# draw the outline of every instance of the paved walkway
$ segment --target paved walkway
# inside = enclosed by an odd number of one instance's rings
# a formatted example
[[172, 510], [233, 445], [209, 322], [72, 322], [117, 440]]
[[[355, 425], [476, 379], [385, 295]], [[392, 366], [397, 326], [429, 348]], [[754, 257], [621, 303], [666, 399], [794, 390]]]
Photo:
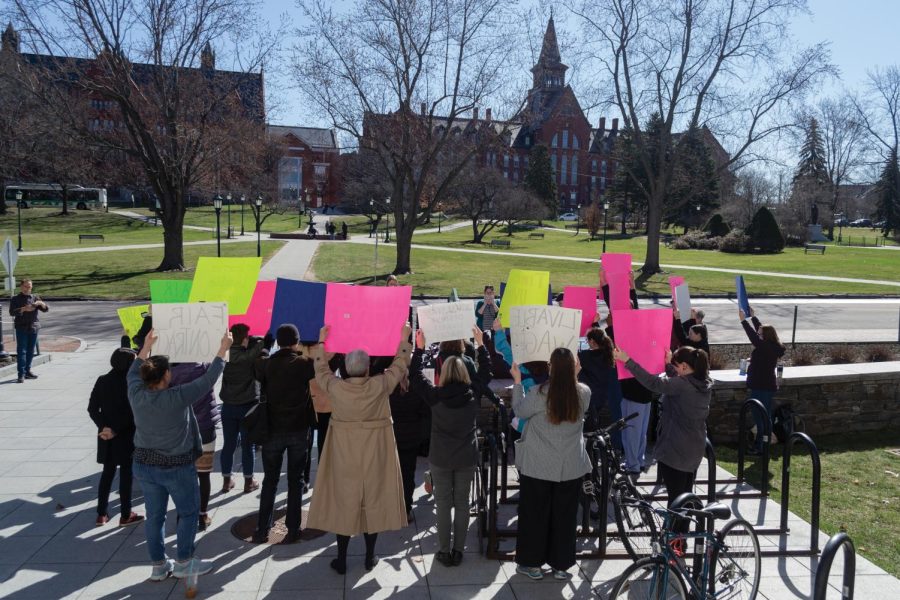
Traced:
[[[149, 571], [143, 527], [117, 528], [114, 523], [95, 528], [95, 492], [100, 472], [95, 460], [96, 432], [86, 413], [87, 399], [95, 378], [108, 369], [108, 357], [115, 343], [89, 344], [85, 351], [67, 355], [55, 354], [50, 364], [38, 367], [39, 379], [19, 385], [0, 379], [0, 475], [5, 483], [0, 491], [0, 598], [47, 599], [184, 598], [184, 587], [172, 579], [157, 584], [146, 581]], [[215, 561], [216, 571], [200, 579], [200, 597], [231, 600], [307, 598], [494, 599], [591, 598], [594, 586], [606, 591], [627, 563], [621, 560], [582, 560], [569, 571], [571, 580], [532, 582], [514, 573], [514, 565], [479, 556], [473, 527], [470, 531], [468, 548], [462, 568], [447, 569], [434, 561], [436, 534], [433, 507], [421, 488], [417, 488], [414, 523], [400, 531], [381, 534], [377, 548], [382, 560], [371, 573], [362, 567], [362, 540], [351, 541], [349, 571], [340, 577], [327, 566], [337, 549], [331, 535], [293, 545], [257, 546], [233, 538], [229, 530], [236, 520], [257, 510], [258, 494], [218, 493], [222, 479], [213, 474], [212, 527], [198, 537], [198, 555]], [[815, 559], [764, 558], [760, 598], [787, 599], [810, 597]], [[857, 556], [856, 598], [900, 598], [900, 581]], [[779, 514], [775, 503], [744, 500], [732, 504], [735, 510], [754, 523], [773, 525]], [[761, 537], [764, 549], [783, 543], [798, 547], [808, 540], [809, 526], [792, 516], [790, 538]], [[167, 547], [174, 554], [174, 511], [167, 518]], [[835, 595], [840, 582], [841, 562], [840, 554], [830, 577]], [[136, 483], [133, 495], [137, 512], [144, 512], [141, 490]], [[283, 477], [277, 506], [286, 502]], [[118, 507], [115, 491], [109, 511], [114, 514]], [[420, 458], [418, 482], [426, 463]]]
[[[114, 210], [113, 213], [122, 216], [157, 226], [162, 226], [162, 225], [157, 218], [126, 210]], [[188, 225], [184, 225], [183, 228], [193, 230], [214, 232], [217, 230], [212, 227], [208, 227]]]

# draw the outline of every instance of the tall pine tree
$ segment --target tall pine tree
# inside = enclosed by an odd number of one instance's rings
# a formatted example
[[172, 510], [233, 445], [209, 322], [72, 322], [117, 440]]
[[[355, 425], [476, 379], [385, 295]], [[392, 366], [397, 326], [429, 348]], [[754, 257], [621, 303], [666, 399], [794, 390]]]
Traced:
[[557, 189], [555, 175], [551, 164], [547, 145], [537, 144], [531, 148], [529, 155], [529, 164], [525, 176], [525, 186], [532, 191], [547, 208], [548, 215], [552, 218], [556, 217], [558, 209]]
[[819, 129], [818, 121], [814, 118], [810, 118], [807, 128], [804, 142], [800, 149], [798, 167], [794, 174], [792, 194], [795, 200], [811, 205], [827, 201], [831, 181], [826, 164], [826, 154], [823, 141]]
[[876, 202], [877, 209], [876, 213], [879, 220], [883, 220], [882, 233], [886, 236], [890, 235], [892, 231], [900, 231], [900, 167], [898, 167], [898, 157], [897, 148], [893, 147], [877, 184], [877, 190], [878, 194]]

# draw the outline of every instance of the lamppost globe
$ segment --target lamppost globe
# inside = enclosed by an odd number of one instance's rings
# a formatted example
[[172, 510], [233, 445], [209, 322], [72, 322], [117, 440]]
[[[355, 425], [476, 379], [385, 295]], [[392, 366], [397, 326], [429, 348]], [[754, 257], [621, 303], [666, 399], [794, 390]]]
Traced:
[[[608, 223], [608, 211], [610, 206], [608, 201], [604, 201], [603, 205], [604, 209], [604, 228], [603, 241], [602, 252], [606, 253], [606, 246]], [[624, 214], [623, 217], [624, 220]]]
[[246, 198], [245, 195], [242, 194], [239, 199], [239, 201], [241, 208], [241, 236], [245, 235], [244, 222], [244, 206]]
[[388, 208], [386, 215], [385, 232], [385, 240], [384, 238], [385, 243], [390, 242], [390, 206], [391, 198], [387, 196], [385, 202]]
[[255, 213], [256, 226], [257, 238], [257, 256], [261, 257], [260, 225], [261, 223], [260, 218], [261, 214], [262, 198], [259, 194], [254, 202], [256, 208]]
[[18, 246], [17, 251], [22, 251], [23, 248], [22, 235], [21, 212], [23, 195], [22, 191], [18, 190], [15, 194], [17, 209], [18, 235]]
[[216, 227], [217, 249], [217, 256], [221, 258], [221, 246], [220, 215], [223, 201], [221, 196], [217, 195], [213, 202], [216, 215]]

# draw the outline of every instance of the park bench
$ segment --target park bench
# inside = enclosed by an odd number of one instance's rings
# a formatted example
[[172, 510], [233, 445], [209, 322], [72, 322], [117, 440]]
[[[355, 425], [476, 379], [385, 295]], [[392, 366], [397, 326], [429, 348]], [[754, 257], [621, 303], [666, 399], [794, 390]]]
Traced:
[[508, 240], [494, 239], [492, 240], [491, 241], [490, 246], [495, 247], [502, 247], [509, 248], [510, 246], [510, 241]]
[[105, 241], [103, 234], [79, 234], [79, 243], [85, 240], [96, 240]]
[[804, 247], [804, 252], [805, 254], [811, 251], [818, 252], [823, 255], [826, 249], [826, 245], [816, 244], [810, 244], [806, 243]]
[[669, 248], [674, 240], [674, 236], [670, 234], [663, 234], [662, 236], [662, 240], [664, 244], [665, 247]]
[[527, 236], [530, 238], [538, 238], [543, 239], [544, 237], [544, 233], [542, 232], [532, 232]]

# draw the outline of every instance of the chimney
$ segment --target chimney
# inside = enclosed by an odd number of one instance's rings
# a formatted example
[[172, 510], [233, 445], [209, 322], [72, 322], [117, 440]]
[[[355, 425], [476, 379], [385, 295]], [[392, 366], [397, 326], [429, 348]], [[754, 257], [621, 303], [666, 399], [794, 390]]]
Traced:
[[614, 132], [618, 130], [618, 125], [619, 119], [617, 118], [613, 118], [612, 121], [612, 131], [614, 131]]
[[421, 114], [422, 117], [426, 116], [426, 102], [421, 102], [420, 108]]
[[599, 122], [599, 131], [601, 135], [605, 132], [605, 128], [606, 118], [604, 117], [600, 117]]
[[474, 107], [476, 108], [473, 108], [473, 120], [476, 121], [478, 120], [479, 115], [479, 111], [478, 107]]
[[486, 110], [485, 117], [487, 122], [491, 122], [492, 118], [492, 110], [489, 106]]

